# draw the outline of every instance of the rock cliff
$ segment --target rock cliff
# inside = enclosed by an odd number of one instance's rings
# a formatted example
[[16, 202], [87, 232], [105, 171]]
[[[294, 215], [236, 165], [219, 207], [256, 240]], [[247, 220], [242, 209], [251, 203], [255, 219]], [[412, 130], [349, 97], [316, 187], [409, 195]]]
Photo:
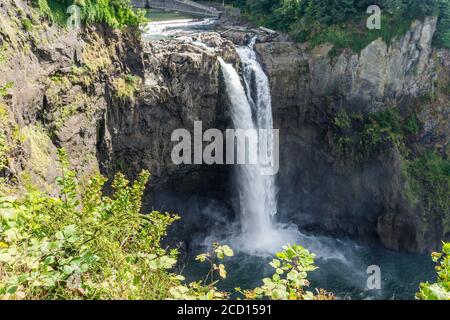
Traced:
[[[203, 121], [203, 128], [225, 128], [228, 124], [226, 97], [222, 89], [219, 56], [238, 67], [240, 62], [232, 43], [242, 44], [253, 35], [252, 30], [226, 34], [208, 33], [193, 37], [206, 45], [193, 44], [189, 39], [141, 42], [136, 30], [115, 31], [100, 26], [90, 27], [77, 32], [50, 25], [22, 0], [6, 0], [0, 6], [0, 86], [5, 92], [0, 98], [0, 119], [8, 150], [8, 161], [0, 174], [19, 185], [50, 190], [50, 186], [58, 172], [55, 157], [56, 148], [65, 148], [81, 179], [98, 170], [109, 177], [121, 170], [132, 178], [145, 168], [154, 174], [153, 186], [166, 185], [183, 193], [220, 189], [222, 196], [228, 187], [228, 168], [201, 166], [174, 166], [169, 155], [172, 150], [171, 133], [178, 128], [192, 129], [195, 120]], [[305, 230], [349, 237], [368, 242], [379, 241], [388, 248], [409, 251], [429, 251], [450, 238], [450, 219], [447, 211], [426, 209], [422, 202], [414, 202], [408, 196], [408, 180], [405, 174], [405, 163], [410, 155], [403, 153], [404, 146], [413, 155], [431, 147], [445, 156], [448, 146], [450, 105], [448, 97], [449, 51], [434, 49], [431, 44], [436, 24], [435, 19], [429, 18], [414, 23], [407, 35], [388, 44], [378, 39], [359, 53], [345, 51], [336, 55], [330, 45], [313, 48], [291, 42], [284, 36], [261, 35], [256, 49], [271, 82], [275, 127], [280, 129], [281, 161], [279, 180], [280, 216], [285, 220], [294, 221]], [[336, 151], [336, 136], [341, 139], [343, 131], [349, 138], [367, 116], [394, 108], [403, 123], [413, 114], [421, 125], [414, 134], [406, 136], [401, 146], [386, 138], [370, 156], [351, 159]], [[337, 121], [343, 113], [355, 126]], [[25, 18], [33, 22], [31, 28], [20, 23]], [[391, 133], [381, 130], [383, 136]]]
[[[332, 45], [324, 45], [310, 50], [307, 45], [281, 41], [270, 41], [257, 44], [257, 50], [271, 81], [276, 127], [281, 129], [281, 149], [280, 196], [284, 198], [286, 218], [295, 221], [306, 229], [344, 236], [349, 236], [370, 242], [376, 239], [389, 248], [398, 250], [427, 252], [438, 246], [441, 240], [449, 238], [448, 211], [428, 212], [423, 207], [408, 200], [408, 184], [405, 168], [406, 156], [403, 148], [391, 145], [364, 160], [344, 159], [333, 151], [333, 128], [336, 124], [336, 114], [348, 114], [350, 119], [362, 118], [373, 113], [382, 113], [394, 109], [403, 120], [414, 114], [422, 124], [415, 138], [408, 137], [406, 144], [410, 154], [427, 146], [441, 151], [444, 156], [448, 152], [449, 122], [448, 116], [450, 109], [448, 88], [437, 93], [439, 84], [447, 83], [449, 71], [447, 59], [448, 51], [434, 49], [431, 44], [437, 20], [431, 18], [413, 23], [409, 33], [387, 45], [380, 39], [373, 42], [359, 53], [346, 51], [336, 56], [332, 54]], [[425, 97], [434, 92], [442, 98], [430, 103]], [[290, 199], [299, 199], [294, 205]]]

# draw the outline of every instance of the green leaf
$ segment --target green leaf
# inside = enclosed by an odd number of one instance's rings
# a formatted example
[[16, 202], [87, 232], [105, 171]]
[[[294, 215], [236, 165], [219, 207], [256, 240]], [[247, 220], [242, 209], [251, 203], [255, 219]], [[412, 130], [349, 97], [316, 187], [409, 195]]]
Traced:
[[220, 264], [219, 267], [219, 274], [221, 278], [226, 279], [227, 275], [227, 273], [224, 265], [222, 264]]
[[230, 257], [234, 256], [234, 253], [232, 249], [227, 245], [226, 245], [222, 247], [224, 255]]
[[64, 274], [69, 275], [73, 273], [75, 269], [74, 268], [74, 267], [67, 265], [63, 267], [63, 270]]
[[53, 256], [49, 256], [45, 258], [43, 262], [44, 264], [49, 265], [54, 263], [55, 261], [55, 257]]
[[165, 269], [169, 269], [173, 267], [176, 264], [177, 260], [171, 257], [167, 256], [163, 256], [159, 259], [160, 261], [160, 266]]
[[201, 262], [202, 263], [206, 261], [208, 254], [203, 253], [203, 254], [198, 255], [196, 258], [196, 260]]
[[158, 268], [158, 264], [156, 260], [150, 260], [148, 263], [149, 268], [152, 270], [157, 270]]
[[281, 264], [279, 260], [275, 259], [274, 258], [270, 264], [273, 268], [279, 268]]
[[82, 265], [81, 263], [80, 270], [78, 270], [82, 273], [84, 273], [88, 271], [89, 269], [89, 264], [85, 263], [83, 263]]
[[12, 294], [16, 293], [16, 292], [18, 288], [18, 286], [16, 285], [12, 285], [14, 286], [9, 286], [6, 291], [8, 292], [6, 293]]
[[65, 238], [69, 238], [75, 235], [76, 233], [76, 226], [74, 225], [68, 225], [70, 226], [66, 226], [63, 231], [63, 234]]
[[21, 284], [25, 282], [29, 279], [30, 276], [29, 273], [24, 273], [20, 275], [19, 274], [17, 281], [20, 285]]

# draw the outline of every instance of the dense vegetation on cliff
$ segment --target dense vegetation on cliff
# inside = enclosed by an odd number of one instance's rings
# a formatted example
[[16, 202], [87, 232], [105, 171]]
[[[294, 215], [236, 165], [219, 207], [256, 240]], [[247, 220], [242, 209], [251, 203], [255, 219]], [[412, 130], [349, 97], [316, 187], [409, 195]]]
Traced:
[[[429, 217], [434, 217], [443, 221], [444, 233], [449, 232], [450, 202], [450, 161], [445, 154], [431, 148], [418, 152], [421, 148], [416, 142], [423, 124], [419, 121], [415, 112], [410, 112], [410, 114], [402, 117], [397, 108], [390, 108], [385, 111], [374, 112], [366, 115], [356, 114], [350, 114], [341, 110], [334, 117], [330, 126], [331, 138], [329, 142], [332, 153], [345, 162], [356, 165], [375, 158], [381, 154], [395, 148], [401, 153], [404, 175], [407, 181], [406, 196], [413, 205], [421, 204], [423, 211], [427, 212]], [[445, 95], [446, 91], [439, 93]]]
[[[399, 34], [405, 33], [413, 19], [431, 15], [439, 17], [438, 28], [435, 38], [436, 45], [450, 47], [450, 0], [378, 0], [374, 1], [360, 0], [331, 1], [327, 0], [235, 0], [231, 3], [242, 8], [252, 21], [265, 26], [288, 32], [298, 41], [310, 41], [314, 44], [330, 42], [340, 47], [350, 47], [356, 51], [360, 50], [373, 40], [381, 36], [387, 41]], [[365, 25], [368, 17], [366, 10], [370, 5], [378, 5], [382, 10], [380, 30], [368, 30]]]
[[111, 27], [137, 26], [141, 22], [143, 21], [144, 14], [138, 10], [133, 10], [129, 0], [45, 0], [32, 0], [33, 5], [39, 8], [40, 12], [44, 14], [48, 19], [61, 25], [66, 25], [68, 16], [67, 9], [74, 4], [80, 7], [81, 21], [87, 24], [98, 23], [104, 23]]

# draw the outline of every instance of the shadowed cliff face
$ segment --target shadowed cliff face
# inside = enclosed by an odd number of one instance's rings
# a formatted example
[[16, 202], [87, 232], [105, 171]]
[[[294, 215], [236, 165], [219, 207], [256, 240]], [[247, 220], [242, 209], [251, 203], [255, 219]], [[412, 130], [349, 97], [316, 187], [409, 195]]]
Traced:
[[[2, 85], [13, 81], [6, 103], [10, 123], [18, 128], [24, 139], [13, 148], [7, 170], [1, 175], [18, 178], [19, 183], [32, 183], [45, 190], [58, 173], [55, 157], [56, 146], [65, 148], [81, 178], [98, 171], [110, 177], [121, 170], [132, 178], [145, 168], [153, 173], [152, 187], [165, 193], [157, 205], [182, 209], [181, 214], [187, 220], [191, 219], [196, 231], [208, 229], [208, 212], [226, 212], [219, 219], [233, 216], [229, 198], [230, 172], [227, 166], [174, 166], [170, 156], [173, 145], [170, 138], [174, 129], [183, 128], [192, 131], [194, 121], [202, 120], [204, 129], [229, 127], [227, 98], [222, 87], [220, 67], [217, 60], [219, 56], [238, 67], [239, 61], [232, 42], [214, 33], [203, 34], [201, 39], [210, 49], [183, 41], [163, 41], [142, 43], [133, 30], [119, 32], [98, 27], [71, 33], [44, 23], [33, 31], [24, 31], [9, 15], [18, 13], [19, 8], [9, 3], [0, 9], [1, 16], [0, 45], [6, 44], [6, 62], [0, 66]], [[439, 212], [427, 213], [420, 204], [413, 204], [407, 199], [402, 154], [397, 146], [386, 144], [381, 152], [356, 163], [347, 162], [330, 150], [333, 117], [341, 110], [359, 116], [393, 107], [406, 116], [413, 106], [422, 122], [421, 130], [414, 141], [416, 148], [435, 147], [445, 151], [449, 134], [449, 102], [444, 99], [440, 105], [419, 103], [418, 98], [433, 90], [435, 80], [449, 74], [449, 52], [432, 50], [431, 43], [436, 21], [428, 18], [425, 22], [416, 22], [406, 36], [388, 45], [377, 39], [359, 54], [345, 52], [336, 57], [329, 57], [330, 47], [324, 46], [311, 50], [304, 45], [295, 44], [280, 37], [261, 36], [256, 48], [271, 82], [275, 127], [280, 129], [281, 161], [279, 178], [280, 217], [295, 222], [306, 230], [340, 236], [349, 236], [364, 242], [380, 241], [388, 248], [410, 251], [427, 251], [440, 245], [439, 241], [450, 237], [446, 232], [445, 219]], [[187, 200], [196, 194], [220, 201], [219, 209], [204, 210], [192, 208]], [[226, 37], [241, 44], [252, 35], [229, 33]], [[17, 0], [26, 14], [29, 10], [23, 1]], [[180, 204], [173, 204], [173, 197], [178, 197]]]
[[106, 117], [105, 126], [102, 131], [103, 137], [100, 147], [101, 161], [104, 171], [110, 173], [120, 170], [134, 177], [138, 171], [144, 169], [151, 170], [156, 183], [162, 183], [171, 180], [194, 179], [205, 168], [200, 165], [194, 166], [178, 166], [172, 163], [171, 153], [175, 143], [171, 141], [172, 132], [178, 129], [186, 129], [193, 134], [194, 121], [202, 121], [203, 130], [214, 128], [223, 128], [226, 120], [226, 109], [220, 95], [220, 70], [217, 58], [223, 55], [236, 64], [237, 58], [232, 43], [221, 39], [216, 35], [211, 35], [203, 41], [210, 41], [212, 47], [220, 48], [220, 52], [216, 53], [183, 41], [175, 41], [171, 42], [159, 41], [145, 43], [143, 48], [144, 74], [142, 85], [134, 98], [124, 100], [112, 99]]
[[[430, 106], [416, 101], [433, 89], [439, 76], [437, 71], [445, 65], [445, 51], [432, 50], [431, 43], [436, 23], [435, 19], [427, 19], [423, 22], [416, 22], [405, 36], [388, 45], [379, 40], [372, 43], [359, 54], [344, 52], [336, 57], [329, 57], [330, 47], [325, 45], [308, 51], [307, 46], [285, 42], [268, 42], [257, 44], [258, 53], [271, 80], [274, 109], [275, 127], [281, 129], [281, 161], [279, 181], [282, 212], [284, 218], [295, 222], [307, 230], [340, 236], [349, 236], [366, 242], [381, 241], [386, 247], [398, 250], [427, 252], [439, 246], [441, 240], [450, 237], [444, 231], [444, 225], [448, 219], [443, 212], [427, 213], [421, 205], [413, 204], [407, 199], [406, 182], [404, 171], [404, 155], [397, 146], [385, 145], [381, 151], [366, 159], [354, 162], [343, 159], [334, 153], [330, 147], [334, 117], [341, 112], [362, 117], [373, 112], [382, 112], [393, 107], [399, 111], [401, 118], [413, 112], [420, 115], [429, 114]], [[448, 99], [439, 106], [434, 119], [426, 118], [434, 129], [430, 140], [418, 138], [417, 145], [439, 148], [448, 144], [449, 123], [448, 117], [449, 103]]]

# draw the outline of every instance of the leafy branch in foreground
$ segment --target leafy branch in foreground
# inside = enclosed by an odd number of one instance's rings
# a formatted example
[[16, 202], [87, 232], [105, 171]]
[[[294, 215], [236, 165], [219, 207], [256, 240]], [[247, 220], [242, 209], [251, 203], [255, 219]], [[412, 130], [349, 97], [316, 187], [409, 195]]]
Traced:
[[182, 300], [221, 300], [229, 298], [230, 294], [219, 290], [216, 286], [219, 282], [219, 280], [214, 280], [216, 274], [224, 280], [227, 276], [227, 272], [224, 264], [219, 263], [227, 257], [232, 257], [234, 254], [233, 250], [227, 245], [223, 246], [217, 243], [212, 243], [212, 249], [208, 252], [197, 255], [196, 260], [202, 263], [208, 263], [210, 266], [209, 271], [203, 281], [193, 282], [187, 285], [180, 285], [171, 289], [170, 292], [173, 299]]
[[[112, 184], [112, 196], [105, 196], [102, 191], [107, 180], [99, 175], [93, 176], [84, 188], [78, 183], [76, 172], [69, 169], [70, 164], [64, 150], [59, 150], [61, 176], [56, 180], [60, 195], [56, 197], [37, 191], [28, 191], [21, 195], [10, 192], [5, 193], [5, 181], [0, 184], [0, 299], [210, 299], [229, 299], [231, 294], [217, 289], [218, 280], [227, 278], [227, 272], [223, 260], [235, 254], [229, 246], [214, 243], [210, 251], [197, 256], [197, 260], [210, 265], [209, 272], [203, 280], [186, 284], [184, 277], [171, 271], [177, 262], [178, 253], [177, 249], [166, 249], [161, 246], [161, 239], [166, 236], [167, 228], [179, 217], [154, 211], [148, 214], [141, 214], [143, 193], [150, 174], [144, 171], [132, 184], [121, 174], [117, 174]], [[306, 279], [307, 272], [315, 270], [314, 256], [300, 246], [286, 246], [270, 264], [277, 270], [271, 278], [263, 279], [264, 285], [253, 290], [241, 291], [246, 299], [330, 299], [334, 297], [320, 290], [317, 296], [303, 289], [310, 284]]]
[[60, 197], [54, 197], [38, 192], [29, 192], [22, 196], [10, 196], [0, 195], [0, 298], [7, 299], [162, 299], [168, 296], [169, 288], [179, 282], [177, 276], [167, 271], [173, 267], [176, 261], [177, 251], [161, 249], [160, 241], [166, 234], [167, 227], [179, 217], [154, 211], [146, 215], [141, 214], [141, 198], [149, 176], [149, 172], [143, 172], [135, 182], [130, 184], [121, 173], [116, 176], [112, 185], [114, 192], [110, 198], [101, 193], [107, 179], [97, 175], [90, 179], [87, 187], [82, 193], [74, 171], [68, 169], [68, 161], [64, 152], [60, 150], [61, 177], [57, 180], [61, 193]]
[[307, 273], [318, 269], [314, 264], [315, 255], [311, 253], [306, 249], [298, 245], [288, 245], [283, 247], [283, 251], [276, 254], [277, 259], [273, 259], [270, 265], [276, 270], [272, 277], [263, 279], [263, 286], [255, 288], [254, 290], [245, 290], [243, 291], [239, 288], [236, 289], [243, 294], [245, 298], [250, 300], [268, 298], [274, 300], [334, 300], [334, 296], [321, 289], [317, 291], [317, 295], [310, 291], [306, 291], [304, 287], [309, 287], [310, 283], [307, 279]]
[[443, 248], [441, 253], [434, 252], [432, 255], [433, 262], [437, 263], [436, 269], [438, 277], [437, 282], [433, 284], [428, 283], [422, 283], [420, 286], [420, 291], [417, 293], [416, 298], [422, 300], [450, 300], [450, 243], [443, 243]]

